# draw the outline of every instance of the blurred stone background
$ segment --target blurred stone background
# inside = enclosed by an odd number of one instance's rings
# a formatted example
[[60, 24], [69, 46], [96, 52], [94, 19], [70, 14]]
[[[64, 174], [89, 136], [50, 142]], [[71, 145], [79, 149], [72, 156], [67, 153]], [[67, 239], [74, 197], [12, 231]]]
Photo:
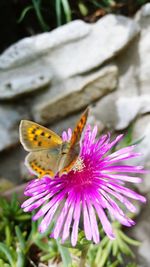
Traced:
[[[136, 149], [144, 155], [134, 163], [144, 164], [146, 168], [150, 168], [150, 52], [150, 4], [145, 4], [132, 19], [121, 15], [107, 15], [93, 24], [89, 24], [80, 20], [73, 21], [52, 31], [22, 39], [11, 46], [0, 55], [0, 192], [22, 183], [27, 175], [27, 171], [23, 164], [26, 153], [19, 143], [18, 128], [21, 119], [27, 119], [32, 120], [48, 127], [60, 134], [65, 129], [69, 127], [73, 128], [82, 111], [89, 105], [90, 109], [89, 121], [92, 125], [97, 124], [99, 128], [99, 134], [109, 131], [113, 134], [120, 132], [127, 133], [132, 126], [132, 141], [143, 139], [138, 145]], [[146, 174], [142, 184], [136, 188], [148, 197], [148, 204], [143, 208], [139, 207], [139, 213], [137, 218], [138, 226], [131, 229], [130, 234], [143, 242], [137, 253], [139, 266], [150, 267], [150, 256], [149, 252], [150, 242], [150, 215], [149, 211], [150, 189], [150, 175]]]

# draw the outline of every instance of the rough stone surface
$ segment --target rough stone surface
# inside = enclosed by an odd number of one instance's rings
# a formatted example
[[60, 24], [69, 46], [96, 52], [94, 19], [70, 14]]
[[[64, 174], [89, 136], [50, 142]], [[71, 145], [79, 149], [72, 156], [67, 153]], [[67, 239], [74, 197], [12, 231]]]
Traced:
[[0, 79], [1, 83], [0, 90], [0, 100], [7, 99], [12, 99], [17, 97], [23, 94], [27, 94], [45, 87], [45, 86], [49, 85], [52, 77], [51, 78], [51, 73], [48, 69], [48, 67], [45, 63], [44, 60], [40, 59], [42, 60], [38, 60], [38, 64], [35, 62], [30, 63], [30, 67], [27, 65], [20, 66], [19, 68], [16, 68], [5, 71], [0, 71]]
[[140, 36], [134, 39], [128, 48], [123, 53], [118, 55], [115, 60], [115, 64], [117, 64], [119, 72], [119, 78], [117, 90], [113, 93], [104, 97], [97, 103], [95, 109], [94, 107], [93, 113], [96, 114], [97, 119], [101, 119], [105, 126], [118, 130], [121, 130], [129, 126], [130, 122], [134, 120], [138, 116], [145, 113], [149, 112], [150, 100], [150, 45], [149, 47], [150, 39], [150, 4], [147, 4], [138, 12], [135, 18], [136, 22], [140, 24], [141, 30]]
[[135, 247], [134, 252], [136, 256], [136, 261], [138, 262], [138, 266], [141, 267], [149, 267], [150, 265], [150, 255], [149, 251], [150, 245], [150, 214], [149, 210], [150, 202], [150, 194], [148, 194], [147, 197], [147, 204], [144, 206], [143, 207], [140, 214], [136, 220], [136, 225], [130, 228], [130, 230], [128, 230], [128, 234], [134, 238], [140, 241], [141, 241], [141, 245], [139, 247]]
[[21, 146], [21, 145], [18, 147], [13, 147], [9, 150], [9, 154], [8, 151], [8, 150], [3, 151], [3, 154], [1, 151], [0, 158], [0, 177], [4, 177], [10, 181], [11, 181], [16, 184], [21, 183], [22, 181], [21, 172], [20, 167], [21, 169], [21, 162], [23, 162], [25, 158], [26, 153], [27, 154]]
[[68, 42], [73, 42], [79, 40], [83, 38], [90, 33], [91, 29], [90, 25], [85, 23], [82, 21], [77, 20], [77, 21], [72, 22], [58, 28], [54, 30], [49, 33], [48, 32], [31, 37], [23, 39], [9, 48], [1, 55], [0, 60], [0, 69], [5, 69], [13, 67], [17, 67], [23, 64], [30, 62], [47, 53], [55, 48], [59, 47], [60, 45], [64, 45]]
[[36, 98], [32, 110], [32, 114], [34, 118], [37, 122], [45, 124], [55, 122], [55, 121], [64, 117], [69, 114], [79, 110], [90, 104], [90, 103], [115, 89], [117, 85], [117, 80], [118, 72], [116, 66], [112, 65], [113, 66], [108, 66], [88, 75], [81, 76], [77, 76], [66, 80], [61, 83], [57, 83], [56, 85], [51, 86], [50, 90], [43, 95]]
[[120, 130], [126, 128], [137, 116], [137, 115], [146, 113], [150, 111], [150, 95], [140, 95], [142, 96], [128, 97], [120, 97], [120, 98], [116, 100], [116, 108], [118, 116], [118, 121], [116, 125], [115, 124], [115, 129]]
[[[150, 168], [150, 115], [148, 114], [138, 119], [134, 125], [133, 132], [133, 141], [138, 140], [139, 140], [142, 138], [144, 139], [136, 146], [135, 150], [138, 152], [142, 153], [142, 156], [137, 158], [138, 159], [134, 159], [134, 163], [140, 165], [145, 165], [145, 169], [149, 170]], [[150, 192], [150, 173], [148, 173], [143, 176], [143, 183], [138, 185], [139, 184], [135, 185], [139, 188], [140, 191], [145, 193]]]
[[115, 129], [115, 127], [118, 121], [118, 116], [115, 103], [116, 99], [116, 94], [114, 93], [110, 93], [112, 94], [109, 94], [98, 101], [97, 102], [91, 109], [91, 114], [98, 120], [102, 121], [105, 127], [112, 129]]
[[140, 26], [142, 30], [141, 29], [140, 39], [138, 45], [138, 52], [137, 59], [138, 57], [137, 73], [137, 77], [138, 77], [137, 81], [139, 82], [140, 92], [142, 94], [150, 94], [150, 44], [150, 3], [149, 3], [145, 5], [144, 5], [141, 9], [136, 15], [135, 20]]
[[68, 77], [86, 72], [98, 66], [99, 66], [107, 60], [119, 53], [122, 49], [126, 47], [131, 40], [139, 33], [139, 27], [137, 23], [127, 17], [114, 15], [107, 15], [96, 23], [90, 25], [80, 21], [74, 21], [53, 31], [53, 32], [41, 34], [34, 37], [26, 38], [14, 45], [4, 52], [0, 58], [0, 69], [7, 69], [13, 67], [18, 67], [23, 64], [28, 63], [28, 67], [30, 68], [30, 63], [33, 59], [36, 60], [36, 58], [43, 57], [46, 65], [49, 64], [49, 72], [53, 73], [53, 76], [59, 78], [60, 80]]
[[[47, 127], [51, 129], [61, 136], [62, 132], [68, 130], [68, 128], [71, 128], [73, 132], [73, 130], [77, 123], [80, 117], [84, 110], [83, 110], [78, 113], [73, 115], [68, 116], [60, 121], [53, 124]], [[93, 128], [96, 124], [98, 128], [98, 135], [104, 130], [104, 126], [102, 122], [100, 120], [96, 120], [96, 117], [91, 114], [91, 108], [90, 111], [87, 121], [87, 125], [90, 124]]]
[[18, 143], [19, 142], [18, 135], [18, 127], [20, 120], [24, 118], [28, 118], [29, 116], [22, 106], [18, 106], [6, 104], [1, 104], [0, 107], [0, 151], [1, 151], [12, 146], [13, 145]]

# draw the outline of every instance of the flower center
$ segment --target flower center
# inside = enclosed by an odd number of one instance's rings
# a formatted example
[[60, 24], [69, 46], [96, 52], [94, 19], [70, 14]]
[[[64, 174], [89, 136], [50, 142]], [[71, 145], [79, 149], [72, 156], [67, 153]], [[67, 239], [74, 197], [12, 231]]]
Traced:
[[80, 157], [79, 156], [75, 164], [72, 169], [74, 172], [74, 173], [77, 172], [81, 172], [85, 166], [83, 159]]

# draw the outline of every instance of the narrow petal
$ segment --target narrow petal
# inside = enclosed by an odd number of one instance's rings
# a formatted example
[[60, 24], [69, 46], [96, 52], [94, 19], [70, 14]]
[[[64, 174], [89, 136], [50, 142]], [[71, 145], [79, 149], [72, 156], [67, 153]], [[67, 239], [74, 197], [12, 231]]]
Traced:
[[92, 232], [90, 222], [89, 216], [86, 203], [84, 198], [82, 199], [83, 205], [83, 219], [84, 227], [85, 235], [87, 239], [87, 240], [91, 240], [92, 238]]
[[48, 212], [44, 218], [41, 222], [39, 226], [39, 231], [42, 233], [44, 233], [47, 229], [48, 228], [55, 213], [60, 203], [61, 202], [57, 201]]
[[114, 239], [115, 238], [112, 227], [109, 221], [108, 220], [106, 215], [104, 211], [101, 207], [101, 206], [96, 203], [98, 202], [94, 202], [93, 204], [97, 212], [99, 218], [101, 222], [103, 228], [105, 232], [109, 237], [110, 239]]
[[21, 208], [24, 208], [32, 204], [34, 201], [39, 199], [45, 196], [48, 192], [49, 191], [46, 191], [42, 193], [32, 197], [23, 202], [23, 205], [22, 203]]
[[61, 229], [62, 229], [66, 216], [68, 213], [71, 203], [70, 196], [69, 196], [66, 201], [63, 208], [62, 209], [58, 218], [57, 219], [56, 225], [53, 231], [54, 238], [58, 239], [57, 238], [59, 237]]
[[62, 241], [65, 241], [69, 236], [69, 231], [72, 220], [74, 210], [75, 202], [76, 201], [72, 201], [72, 202], [69, 209], [66, 219], [64, 226], [62, 237]]
[[80, 205], [81, 196], [77, 196], [77, 199], [75, 205], [74, 211], [74, 215], [73, 217], [74, 221], [73, 225], [72, 230], [71, 240], [72, 246], [75, 246], [77, 242], [78, 234], [78, 230], [79, 222], [81, 211], [81, 203]]
[[146, 202], [146, 198], [143, 196], [142, 196], [134, 191], [131, 190], [120, 185], [115, 185], [115, 186], [111, 183], [109, 183], [109, 187], [117, 191], [130, 198], [137, 199], [135, 200], [140, 200], [140, 201], [145, 203]]
[[120, 180], [121, 180], [133, 183], [140, 183], [142, 182], [142, 178], [134, 176], [131, 176], [119, 174], [106, 174], [108, 175], [104, 174], [104, 178], [107, 178], [111, 180], [111, 179]]
[[46, 214], [48, 210], [50, 210], [51, 207], [56, 203], [62, 201], [65, 195], [64, 192], [61, 192], [61, 193], [55, 196], [53, 196], [53, 198], [46, 204], [34, 215], [32, 219], [35, 220], [39, 219], [40, 217]]
[[91, 228], [92, 232], [93, 240], [95, 243], [99, 243], [100, 239], [99, 238], [99, 234], [98, 227], [96, 219], [95, 212], [91, 204], [91, 201], [87, 195], [86, 194], [87, 201], [87, 205], [89, 213], [90, 222], [91, 224]]

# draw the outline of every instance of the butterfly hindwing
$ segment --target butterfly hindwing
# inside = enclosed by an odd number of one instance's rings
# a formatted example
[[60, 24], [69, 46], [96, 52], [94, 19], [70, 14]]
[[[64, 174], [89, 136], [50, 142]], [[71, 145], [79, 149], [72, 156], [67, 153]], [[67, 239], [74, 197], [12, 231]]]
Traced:
[[57, 150], [52, 152], [53, 151], [47, 150], [41, 150], [43, 151], [30, 152], [27, 156], [25, 160], [25, 164], [30, 170], [32, 172], [40, 178], [46, 175], [50, 176], [51, 178], [56, 174], [58, 167], [59, 156], [59, 152]]
[[26, 120], [22, 120], [20, 124], [20, 140], [25, 150], [30, 152], [31, 151], [38, 151], [50, 148], [59, 148], [62, 143], [62, 139], [57, 134], [50, 130], [38, 124], [31, 121]]

